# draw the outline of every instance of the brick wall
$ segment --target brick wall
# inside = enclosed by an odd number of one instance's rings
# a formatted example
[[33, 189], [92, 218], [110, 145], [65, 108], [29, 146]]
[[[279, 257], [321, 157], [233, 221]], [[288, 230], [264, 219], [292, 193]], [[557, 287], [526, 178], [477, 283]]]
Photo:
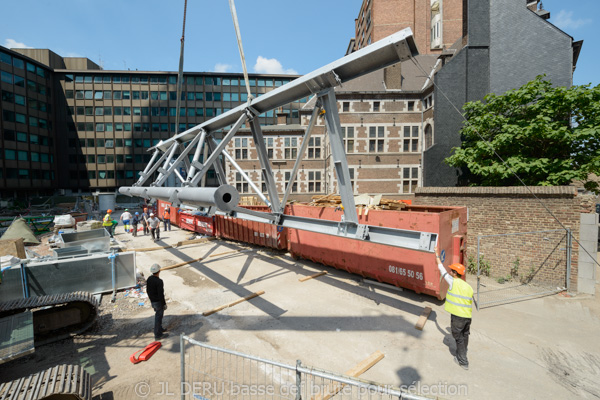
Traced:
[[[542, 201], [543, 205], [524, 187], [430, 187], [416, 189], [414, 205], [464, 206], [468, 208], [468, 224], [467, 257], [477, 258], [477, 235], [487, 235], [560, 229], [560, 225], [544, 207], [551, 211], [565, 227], [571, 229], [574, 238], [579, 239], [581, 213], [595, 213], [595, 196], [577, 194], [577, 188], [563, 186], [561, 187], [530, 187], [529, 189]], [[544, 248], [549, 242], [555, 243], [554, 239], [550, 240], [547, 236], [525, 235], [520, 237], [519, 242], [507, 236], [485, 239], [490, 249], [485, 255], [487, 260], [494, 264], [493, 254], [502, 253], [500, 249], [506, 249], [512, 246], [528, 246], [531, 250], [530, 256], [534, 258], [543, 254], [547, 254], [549, 250]], [[571, 277], [571, 291], [577, 291], [578, 261], [579, 246], [573, 239]], [[508, 270], [502, 272], [509, 274]]]

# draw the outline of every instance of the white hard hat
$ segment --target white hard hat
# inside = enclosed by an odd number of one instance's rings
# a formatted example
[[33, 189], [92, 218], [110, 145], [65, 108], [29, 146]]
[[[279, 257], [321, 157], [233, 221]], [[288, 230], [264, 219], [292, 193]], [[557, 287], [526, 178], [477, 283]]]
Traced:
[[153, 215], [154, 217], [154, 213], [150, 213], [151, 218]]
[[160, 271], [161, 267], [157, 264], [156, 263], [154, 264], [150, 267], [150, 271], [153, 275], [154, 274]]

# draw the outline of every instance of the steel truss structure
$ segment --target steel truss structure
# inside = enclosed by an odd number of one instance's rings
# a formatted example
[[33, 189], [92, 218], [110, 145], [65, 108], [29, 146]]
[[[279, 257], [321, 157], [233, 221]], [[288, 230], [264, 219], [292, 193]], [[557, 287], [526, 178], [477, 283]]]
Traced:
[[[411, 30], [407, 28], [373, 44], [327, 65], [255, 99], [249, 98], [248, 102], [160, 143], [148, 151], [154, 151], [151, 159], [133, 187], [120, 187], [120, 193], [149, 199], [153, 198], [171, 202], [175, 206], [186, 204], [209, 207], [214, 206], [221, 212], [240, 218], [279, 225], [285, 227], [310, 231], [423, 251], [432, 252], [438, 235], [434, 233], [410, 231], [359, 224], [353, 195], [334, 89], [335, 87], [360, 76], [413, 57], [418, 54]], [[343, 208], [343, 214], [339, 222], [298, 217], [284, 214], [284, 208], [290, 194], [303, 156], [306, 150], [313, 128], [319, 117], [323, 117], [330, 142], [333, 161]], [[284, 194], [280, 200], [258, 117], [266, 112], [311, 95], [318, 97], [310, 121]], [[267, 190], [266, 196], [235, 161], [225, 148], [244, 124], [249, 124], [259, 159], [262, 178]], [[236, 189], [228, 184], [223, 168], [223, 160], [228, 161], [240, 174], [262, 201], [270, 208], [270, 212], [252, 211], [238, 206], [239, 194]], [[219, 184], [218, 188], [197, 187], [202, 185], [207, 171], [214, 167]], [[172, 173], [182, 182], [180, 187], [162, 187]], [[215, 135], [222, 130], [228, 130], [220, 142]], [[144, 186], [156, 172], [158, 177], [148, 186]]]

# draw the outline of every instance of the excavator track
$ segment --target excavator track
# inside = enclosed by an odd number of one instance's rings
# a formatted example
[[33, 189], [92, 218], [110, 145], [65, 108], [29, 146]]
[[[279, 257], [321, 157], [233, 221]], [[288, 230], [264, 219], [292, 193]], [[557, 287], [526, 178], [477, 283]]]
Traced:
[[97, 316], [98, 308], [98, 301], [89, 292], [74, 292], [65, 294], [51, 295], [13, 300], [0, 303], [0, 318], [17, 314], [29, 310], [33, 312], [34, 337], [36, 346], [58, 341], [83, 332], [93, 324]]
[[0, 399], [13, 400], [90, 400], [92, 396], [90, 375], [80, 366], [66, 365], [59, 365], [37, 373], [5, 383], [0, 383]]

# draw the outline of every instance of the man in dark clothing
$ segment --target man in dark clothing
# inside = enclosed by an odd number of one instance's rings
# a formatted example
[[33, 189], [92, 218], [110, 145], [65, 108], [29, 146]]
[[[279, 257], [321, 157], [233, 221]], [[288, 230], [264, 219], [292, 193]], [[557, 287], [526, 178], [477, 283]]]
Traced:
[[159, 278], [160, 270], [160, 266], [157, 264], [153, 264], [150, 269], [152, 276], [149, 277], [147, 281], [147, 294], [155, 311], [155, 317], [154, 332], [155, 340], [159, 340], [168, 336], [165, 329], [162, 326], [162, 321], [164, 313], [167, 307], [164, 295], [164, 285], [162, 279]]
[[132, 219], [132, 227], [133, 229], [132, 234], [133, 236], [137, 236], [138, 225], [140, 222], [140, 217], [138, 212], [135, 212], [135, 213]]

